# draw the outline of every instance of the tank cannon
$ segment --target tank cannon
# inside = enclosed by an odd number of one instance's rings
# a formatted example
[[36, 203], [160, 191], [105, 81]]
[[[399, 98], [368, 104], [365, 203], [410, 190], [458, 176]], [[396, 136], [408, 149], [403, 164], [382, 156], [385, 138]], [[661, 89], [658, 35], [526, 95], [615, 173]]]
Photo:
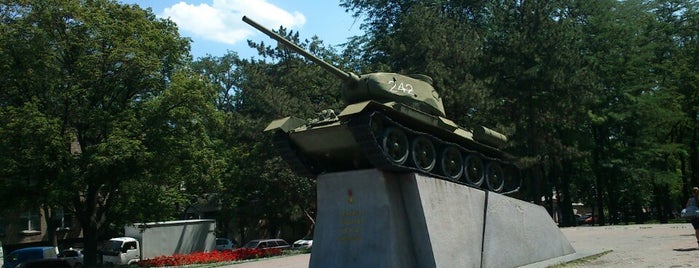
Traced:
[[513, 157], [500, 150], [507, 142], [506, 136], [481, 126], [468, 130], [446, 118], [442, 100], [433, 86], [431, 77], [421, 74], [404, 75], [395, 73], [380, 72], [357, 75], [340, 69], [320, 59], [288, 40], [244, 16], [243, 21], [328, 71], [342, 81], [341, 94], [346, 107], [338, 114], [331, 110], [323, 110], [316, 119], [307, 120], [291, 117], [274, 120], [264, 130], [274, 132], [274, 145], [282, 157], [297, 174], [312, 177], [321, 173], [370, 168], [399, 172], [417, 172], [441, 179], [474, 187], [507, 194], [517, 191], [521, 184], [520, 170], [513, 161]]

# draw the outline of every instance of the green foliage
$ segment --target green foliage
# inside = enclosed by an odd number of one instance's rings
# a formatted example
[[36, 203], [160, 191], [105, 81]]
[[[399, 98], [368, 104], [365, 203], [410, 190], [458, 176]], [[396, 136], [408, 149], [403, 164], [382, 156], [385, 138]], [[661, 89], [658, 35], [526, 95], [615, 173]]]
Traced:
[[[311, 179], [299, 177], [292, 173], [271, 146], [271, 135], [261, 132], [272, 120], [288, 116], [311, 117], [319, 110], [330, 108], [338, 109], [342, 107], [339, 97], [339, 82], [331, 75], [286, 48], [268, 46], [263, 42], [259, 43], [249, 42], [250, 47], [258, 51], [262, 59], [241, 59], [233, 51], [221, 57], [207, 56], [192, 63], [194, 70], [203, 75], [218, 88], [216, 105], [219, 110], [226, 112], [224, 127], [214, 134], [223, 140], [222, 151], [228, 165], [223, 177], [224, 186], [223, 201], [224, 214], [230, 215], [240, 230], [258, 232], [258, 236], [273, 235], [280, 227], [299, 222], [312, 222], [315, 211], [315, 183]], [[299, 41], [298, 34], [281, 28], [277, 32], [322, 58], [342, 67], [342, 59], [337, 56], [335, 51], [325, 47], [319, 39]]]
[[6, 107], [0, 110], [0, 151], [5, 152], [11, 152], [0, 157], [0, 178], [3, 178], [0, 190], [6, 196], [25, 197], [29, 198], [6, 198], [1, 205], [5, 207], [37, 207], [46, 203], [59, 204], [66, 202], [64, 193], [52, 190], [60, 187], [64, 180], [56, 177], [61, 175], [67, 161], [70, 161], [69, 138], [60, 131], [61, 127], [60, 121], [45, 114], [40, 111], [36, 100], [34, 99], [19, 107]]
[[157, 19], [152, 12], [106, 0], [92, 1], [6, 1], [1, 4], [0, 56], [3, 60], [0, 97], [0, 112], [4, 121], [0, 129], [0, 141], [3, 152], [14, 152], [0, 155], [0, 162], [8, 164], [0, 172], [4, 192], [27, 188], [27, 182], [42, 186], [32, 189], [38, 193], [19, 196], [13, 201], [30, 207], [39, 205], [73, 211], [82, 225], [86, 249], [86, 263], [94, 263], [98, 235], [104, 226], [135, 220], [159, 220], [173, 216], [175, 204], [191, 202], [191, 196], [220, 189], [220, 172], [225, 165], [216, 153], [217, 141], [209, 137], [207, 130], [220, 127], [222, 120], [214, 106], [215, 89], [183, 67], [189, 57], [189, 41], [179, 36], [176, 26], [171, 21]]
[[[92, 239], [108, 224], [177, 218], [186, 208], [209, 193], [219, 192], [224, 216], [235, 221], [238, 228], [270, 236], [282, 226], [305, 221], [312, 227], [316, 204], [314, 180], [293, 175], [271, 146], [271, 136], [261, 131], [272, 120], [288, 116], [311, 117], [319, 110], [344, 108], [339, 95], [340, 80], [284, 47], [249, 41], [259, 58], [242, 59], [233, 51], [221, 57], [208, 56], [189, 63], [189, 40], [178, 35], [175, 23], [157, 18], [151, 11], [109, 1], [51, 1], [19, 0], [0, 3], [0, 151], [13, 153], [0, 155], [0, 193], [27, 197], [1, 201], [0, 206], [50, 206], [74, 211], [84, 226], [86, 238]], [[385, 71], [431, 75], [444, 101], [448, 117], [466, 128], [481, 124], [507, 134], [511, 142], [506, 150], [518, 156], [527, 176], [519, 198], [538, 202], [559, 193], [563, 207], [575, 200], [589, 204], [613, 223], [643, 218], [642, 211], [653, 211], [660, 221], [667, 221], [671, 212], [682, 206], [690, 187], [699, 184], [699, 95], [697, 73], [699, 58], [697, 3], [685, 0], [663, 1], [384, 1], [344, 0], [340, 5], [363, 20], [367, 36], [353, 37], [340, 52], [317, 39], [299, 40], [299, 34], [280, 27], [278, 32], [323, 59], [351, 72], [362, 73]]]
[[349, 9], [353, 9], [357, 14], [366, 13], [366, 22], [363, 26], [371, 38], [354, 40], [363, 44], [352, 43], [350, 48], [361, 49], [362, 58], [367, 66], [364, 71], [369, 72], [388, 71], [408, 74], [413, 73], [427, 74], [433, 78], [436, 87], [444, 101], [448, 117], [464, 123], [481, 122], [485, 119], [479, 116], [480, 109], [486, 109], [476, 104], [485, 103], [489, 90], [483, 87], [483, 83], [473, 78], [479, 73], [478, 58], [482, 55], [483, 21], [483, 3], [479, 1], [460, 1], [456, 2], [438, 1], [343, 1], [341, 5]]
[[520, 156], [529, 176], [519, 197], [536, 201], [556, 191], [563, 196], [563, 205], [575, 198], [594, 205], [602, 212], [605, 206], [616, 222], [616, 215], [640, 213], [641, 208], [652, 208], [659, 215], [667, 215], [677, 203], [660, 204], [662, 199], [677, 200], [696, 182], [697, 120], [695, 79], [696, 25], [696, 3], [692, 1], [442, 1], [366, 1], [348, 0], [340, 3], [357, 17], [365, 19], [362, 26], [369, 34], [368, 38], [352, 40], [351, 49], [361, 52], [369, 66], [403, 72], [425, 72], [435, 77], [445, 101], [448, 116], [464, 125], [483, 124], [500, 130], [510, 137], [510, 151]]

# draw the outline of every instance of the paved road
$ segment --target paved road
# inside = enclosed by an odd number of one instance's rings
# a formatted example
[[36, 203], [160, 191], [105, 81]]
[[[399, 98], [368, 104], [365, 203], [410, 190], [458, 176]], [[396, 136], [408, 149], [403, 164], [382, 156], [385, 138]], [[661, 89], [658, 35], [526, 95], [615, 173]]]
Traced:
[[[626, 225], [594, 227], [574, 227], [561, 229], [579, 255], [588, 255], [610, 251], [600, 257], [583, 262], [569, 263], [564, 267], [699, 267], [699, 252], [691, 224], [662, 224]], [[307, 268], [310, 258], [310, 254], [303, 254], [293, 256], [226, 266], [234, 268]]]
[[238, 264], [226, 266], [223, 267], [230, 268], [308, 268], [310, 260], [310, 254], [300, 254], [286, 257], [273, 258], [266, 260], [258, 261], [254, 261]]

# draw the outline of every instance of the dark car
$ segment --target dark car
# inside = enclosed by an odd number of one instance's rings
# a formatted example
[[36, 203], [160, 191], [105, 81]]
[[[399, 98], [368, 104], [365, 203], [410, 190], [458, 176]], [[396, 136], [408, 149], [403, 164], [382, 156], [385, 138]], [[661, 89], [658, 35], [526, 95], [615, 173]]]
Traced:
[[84, 256], [83, 258], [82, 250], [76, 249], [74, 249], [70, 248], [72, 249], [67, 249], [60, 252], [57, 257], [66, 261], [70, 264], [70, 266], [74, 268], [78, 268], [83, 267], [83, 262]]
[[584, 222], [586, 223], [584, 224], [589, 224], [591, 225], [597, 223], [598, 219], [598, 216], [596, 215], [594, 216], [590, 216], [586, 218]]
[[71, 268], [71, 266], [69, 262], [63, 259], [40, 259], [38, 260], [32, 260], [25, 262], [21, 263], [15, 267], [19, 268]]
[[25, 248], [19, 249], [13, 251], [9, 254], [4, 257], [4, 261], [3, 268], [14, 268], [19, 264], [24, 263], [30, 261], [42, 259], [55, 259], [57, 256], [56, 248], [52, 247], [29, 247]]

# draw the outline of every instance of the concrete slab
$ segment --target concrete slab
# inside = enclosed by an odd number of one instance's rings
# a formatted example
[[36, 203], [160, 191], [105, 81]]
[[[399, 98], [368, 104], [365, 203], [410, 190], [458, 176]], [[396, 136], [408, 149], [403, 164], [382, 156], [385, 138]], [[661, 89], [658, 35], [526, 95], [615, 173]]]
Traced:
[[400, 180], [397, 175], [372, 169], [366, 170], [326, 174], [319, 176], [317, 183], [318, 210], [314, 235], [314, 243], [309, 267], [416, 267], [413, 245], [400, 187]]
[[489, 192], [487, 200], [486, 219], [485, 225], [483, 259], [483, 267], [517, 267], [575, 253], [574, 249], [544, 208], [540, 206], [498, 194]]
[[479, 267], [481, 260], [481, 250], [483, 230], [484, 208], [485, 195], [483, 191], [428, 177], [418, 174], [404, 174], [401, 178], [404, 201], [415, 244], [419, 267]]
[[314, 245], [310, 260], [310, 267], [516, 267], [571, 254], [575, 252], [551, 218], [542, 207], [504, 196], [417, 174], [396, 174], [373, 169], [325, 174], [318, 177], [318, 213], [314, 237]]

